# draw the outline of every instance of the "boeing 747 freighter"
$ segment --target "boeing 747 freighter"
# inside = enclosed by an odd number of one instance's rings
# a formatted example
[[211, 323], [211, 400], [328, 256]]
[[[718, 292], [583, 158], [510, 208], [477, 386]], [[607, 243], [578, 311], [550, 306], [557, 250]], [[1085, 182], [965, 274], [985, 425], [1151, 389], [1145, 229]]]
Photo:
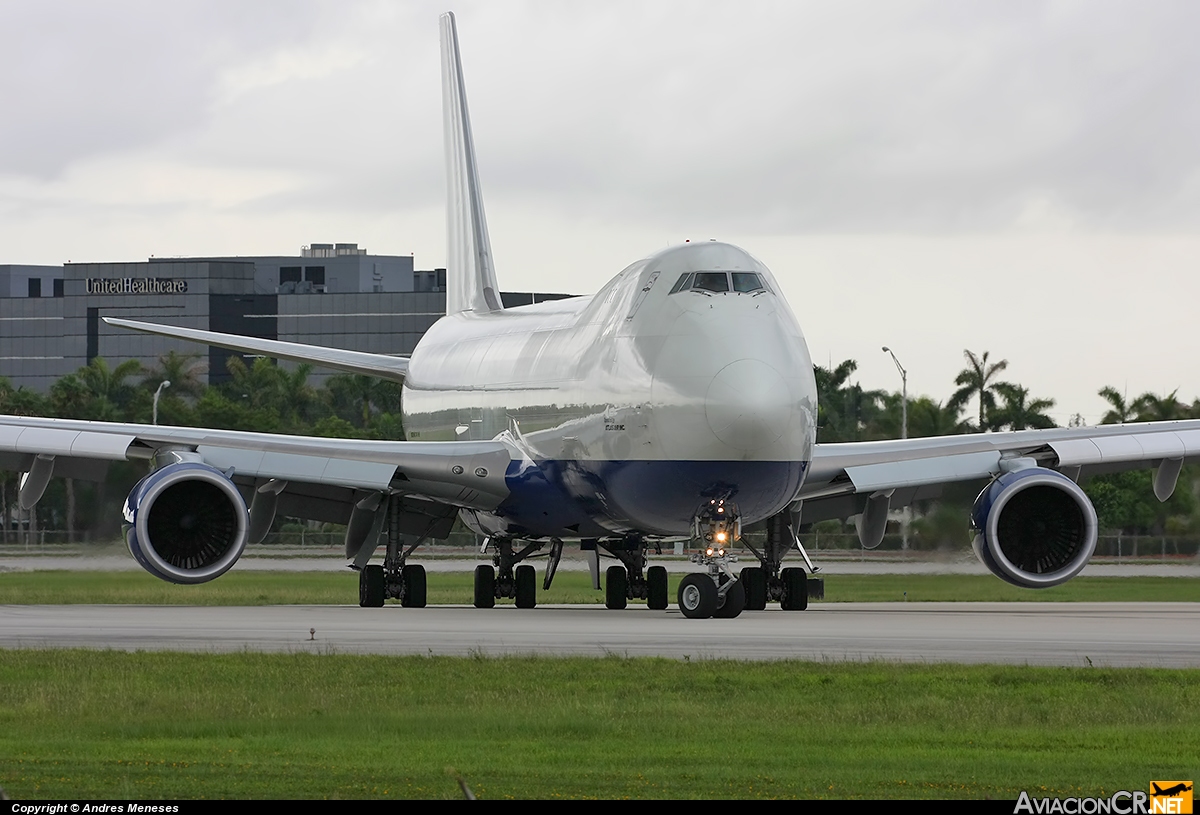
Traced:
[[[111, 325], [403, 382], [402, 410], [407, 442], [356, 441], [186, 428], [0, 416], [0, 465], [23, 471], [19, 502], [27, 510], [39, 500], [50, 477], [78, 471], [81, 461], [143, 460], [150, 471], [129, 495], [125, 510], [128, 549], [145, 569], [168, 582], [197, 583], [217, 578], [232, 566], [249, 542], [263, 539], [278, 514], [346, 524], [345, 556], [360, 573], [360, 605], [380, 606], [391, 597], [410, 607], [425, 605], [425, 570], [411, 558], [420, 543], [447, 537], [456, 518], [485, 538], [493, 563], [475, 569], [475, 606], [490, 607], [502, 596], [525, 608], [536, 605], [536, 576], [529, 555], [548, 555], [542, 587], [548, 589], [566, 544], [619, 560], [605, 575], [606, 604], [621, 609], [633, 598], [663, 610], [669, 605], [666, 570], [647, 564], [647, 550], [680, 539], [699, 542], [706, 571], [685, 576], [675, 598], [686, 617], [731, 617], [774, 601], [797, 611], [807, 606], [807, 577], [815, 568], [801, 546], [800, 529], [818, 520], [856, 517], [861, 543], [869, 549], [881, 543], [889, 511], [929, 496], [948, 482], [992, 478], [972, 511], [976, 553], [994, 575], [1030, 589], [1057, 585], [1080, 573], [1097, 546], [1096, 512], [1077, 483], [1083, 475], [1141, 466], [1155, 467], [1154, 490], [1162, 501], [1172, 493], [1182, 463], [1200, 457], [1200, 421], [1153, 423], [826, 445], [816, 444], [817, 391], [805, 338], [774, 274], [748, 252], [723, 242], [693, 243], [667, 249], [630, 264], [594, 295], [503, 309], [486, 224], [453, 14], [441, 17], [444, 124], [448, 185], [447, 313], [423, 336], [409, 359], [113, 319]], [[749, 525], [767, 523], [767, 543], [753, 551], [760, 564], [734, 572], [728, 552]], [[783, 568], [784, 555], [795, 551], [804, 565]], [[370, 562], [383, 547], [383, 564]]]

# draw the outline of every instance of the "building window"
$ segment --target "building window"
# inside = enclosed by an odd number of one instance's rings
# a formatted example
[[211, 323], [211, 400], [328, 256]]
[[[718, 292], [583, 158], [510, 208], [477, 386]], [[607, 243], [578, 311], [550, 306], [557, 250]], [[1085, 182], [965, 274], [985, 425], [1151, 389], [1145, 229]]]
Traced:
[[41, 278], [28, 278], [28, 297], [33, 298], [41, 298]]
[[280, 267], [279, 272], [279, 284], [282, 285], [286, 283], [298, 283], [301, 279], [301, 267]]
[[64, 280], [61, 278], [53, 279], [53, 298], [60, 298], [64, 296]]
[[325, 266], [311, 266], [305, 268], [305, 280], [311, 283], [315, 286], [321, 286], [325, 285]]
[[88, 363], [99, 355], [98, 342], [99, 308], [95, 307], [88, 307], [86, 313], [86, 358]]

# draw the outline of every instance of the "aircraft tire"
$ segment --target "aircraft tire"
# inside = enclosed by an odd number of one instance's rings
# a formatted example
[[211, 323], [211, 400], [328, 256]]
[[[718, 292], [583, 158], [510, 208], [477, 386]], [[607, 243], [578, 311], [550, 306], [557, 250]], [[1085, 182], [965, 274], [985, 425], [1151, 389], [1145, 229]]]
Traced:
[[427, 601], [427, 592], [426, 573], [424, 567], [420, 565], [409, 565], [402, 570], [401, 575], [404, 590], [401, 600], [402, 607], [425, 608]]
[[741, 580], [737, 580], [727, 591], [723, 603], [718, 599], [718, 605], [712, 616], [716, 618], [733, 618], [739, 616], [746, 606], [746, 598], [745, 587]]
[[647, 571], [647, 605], [649, 609], [658, 610], [663, 610], [667, 608], [669, 603], [668, 582], [668, 576], [665, 567], [659, 566], [650, 566]]
[[492, 608], [495, 604], [495, 571], [493, 566], [487, 565], [480, 565], [475, 568], [474, 579], [474, 607], [479, 608]]
[[801, 568], [787, 568], [780, 573], [784, 586], [784, 595], [781, 601], [781, 607], [785, 610], [791, 610], [802, 611], [807, 609], [808, 602], [807, 579], [807, 573]]
[[741, 570], [739, 577], [744, 587], [745, 597], [745, 609], [753, 611], [764, 610], [767, 602], [766, 591], [766, 578], [764, 570], [760, 567], [748, 567]]
[[515, 570], [515, 607], [533, 609], [536, 605], [536, 571], [532, 565], [518, 565]]
[[615, 565], [609, 567], [606, 572], [605, 585], [605, 604], [607, 608], [615, 610], [626, 609], [628, 600], [628, 577], [624, 566]]
[[385, 575], [382, 565], [366, 565], [359, 574], [359, 601], [360, 607], [383, 607], [385, 598]]
[[679, 586], [677, 599], [679, 607], [684, 616], [695, 619], [704, 619], [712, 617], [716, 610], [718, 599], [717, 588], [712, 579], [706, 574], [689, 574], [684, 577]]

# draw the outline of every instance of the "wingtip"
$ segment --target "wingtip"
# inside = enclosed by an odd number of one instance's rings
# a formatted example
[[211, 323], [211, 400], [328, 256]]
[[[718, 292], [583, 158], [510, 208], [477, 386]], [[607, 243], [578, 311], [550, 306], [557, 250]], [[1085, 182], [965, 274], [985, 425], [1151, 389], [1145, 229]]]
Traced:
[[120, 327], [133, 325], [139, 323], [136, 321], [114, 317], [101, 317], [102, 321], [107, 325]]

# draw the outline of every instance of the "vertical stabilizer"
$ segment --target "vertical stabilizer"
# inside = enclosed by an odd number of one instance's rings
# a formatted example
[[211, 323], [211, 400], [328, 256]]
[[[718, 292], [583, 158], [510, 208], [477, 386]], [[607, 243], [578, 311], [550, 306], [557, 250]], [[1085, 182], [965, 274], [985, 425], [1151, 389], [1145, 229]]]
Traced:
[[447, 313], [452, 314], [468, 310], [480, 312], [501, 310], [501, 306], [482, 201], [464, 84], [454, 15], [447, 11], [440, 18], [442, 66], [444, 130], [448, 192], [447, 209], [448, 246], [447, 267]]

